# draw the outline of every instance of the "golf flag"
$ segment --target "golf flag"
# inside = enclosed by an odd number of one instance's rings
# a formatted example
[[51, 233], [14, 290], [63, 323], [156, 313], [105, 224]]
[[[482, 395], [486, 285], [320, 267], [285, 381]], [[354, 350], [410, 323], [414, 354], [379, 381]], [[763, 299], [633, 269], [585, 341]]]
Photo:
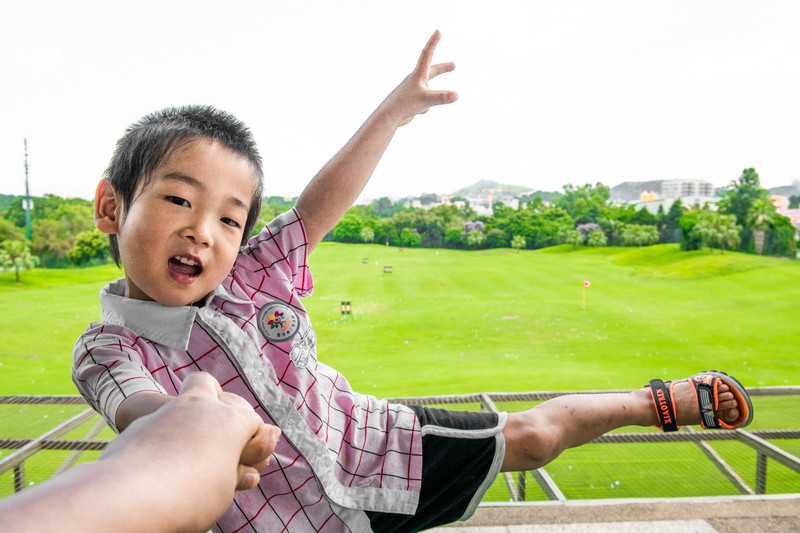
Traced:
[[590, 286], [590, 282], [588, 281], [584, 281], [583, 283], [584, 287], [588, 287]]

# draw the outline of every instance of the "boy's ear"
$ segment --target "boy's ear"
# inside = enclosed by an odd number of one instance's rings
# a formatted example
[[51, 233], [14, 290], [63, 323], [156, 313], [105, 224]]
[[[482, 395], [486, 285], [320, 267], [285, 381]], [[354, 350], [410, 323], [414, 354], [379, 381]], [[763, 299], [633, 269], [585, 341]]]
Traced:
[[96, 189], [94, 204], [94, 219], [96, 227], [103, 233], [110, 234], [117, 234], [119, 227], [119, 217], [121, 204], [118, 200], [113, 188], [108, 180], [104, 178], [99, 183]]

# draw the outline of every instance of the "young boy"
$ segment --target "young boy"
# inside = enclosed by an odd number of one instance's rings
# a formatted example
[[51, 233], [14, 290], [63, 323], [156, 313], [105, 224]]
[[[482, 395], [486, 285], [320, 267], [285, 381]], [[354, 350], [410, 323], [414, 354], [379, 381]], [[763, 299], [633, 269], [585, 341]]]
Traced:
[[671, 426], [701, 422], [701, 408], [710, 411], [704, 425], [740, 426], [749, 423], [753, 411], [746, 393], [734, 378], [714, 372], [666, 386], [660, 380], [632, 393], [560, 397], [520, 414], [455, 413], [394, 404], [352, 391], [344, 376], [317, 360], [315, 333], [300, 300], [314, 288], [306, 257], [358, 197], [397, 128], [432, 106], [456, 101], [455, 92], [428, 90], [427, 81], [454, 68], [452, 63], [430, 65], [439, 36], [437, 31], [426, 45], [413, 72], [387, 97], [360, 129], [306, 187], [295, 208], [271, 221], [258, 236], [246, 241], [258, 214], [261, 195], [261, 162], [249, 132], [233, 117], [209, 108], [187, 108], [158, 112], [131, 126], [120, 142], [95, 198], [96, 227], [111, 236], [113, 257], [125, 267], [125, 279], [109, 284], [101, 293], [103, 322], [91, 324], [75, 345], [73, 379], [89, 403], [118, 431], [171, 400], [186, 377], [197, 370], [212, 373], [226, 390], [244, 397], [266, 423], [280, 427], [282, 435], [256, 489], [237, 494], [233, 505], [215, 527], [220, 531], [256, 530], [261, 531], [414, 531], [469, 517], [499, 470], [533, 470], [552, 460], [565, 448], [582, 444], [612, 429], [630, 424]]

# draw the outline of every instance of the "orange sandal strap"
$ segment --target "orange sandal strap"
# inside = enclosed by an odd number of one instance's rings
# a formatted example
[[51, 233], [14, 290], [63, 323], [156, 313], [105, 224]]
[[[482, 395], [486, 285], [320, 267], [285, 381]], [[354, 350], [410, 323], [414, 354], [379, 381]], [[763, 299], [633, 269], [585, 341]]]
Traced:
[[668, 384], [659, 379], [652, 379], [649, 385], [655, 408], [660, 424], [661, 429], [665, 432], [673, 432], [679, 429], [676, 418], [675, 409], [674, 405], [672, 401]]

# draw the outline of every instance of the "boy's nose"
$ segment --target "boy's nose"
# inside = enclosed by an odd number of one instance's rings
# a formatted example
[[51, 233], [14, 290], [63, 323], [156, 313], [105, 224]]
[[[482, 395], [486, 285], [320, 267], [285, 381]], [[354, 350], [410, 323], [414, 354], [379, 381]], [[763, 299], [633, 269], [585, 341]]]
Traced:
[[184, 236], [195, 243], [207, 246], [213, 245], [213, 241], [212, 232], [210, 231], [209, 222], [204, 218], [198, 218], [186, 227], [183, 232]]

